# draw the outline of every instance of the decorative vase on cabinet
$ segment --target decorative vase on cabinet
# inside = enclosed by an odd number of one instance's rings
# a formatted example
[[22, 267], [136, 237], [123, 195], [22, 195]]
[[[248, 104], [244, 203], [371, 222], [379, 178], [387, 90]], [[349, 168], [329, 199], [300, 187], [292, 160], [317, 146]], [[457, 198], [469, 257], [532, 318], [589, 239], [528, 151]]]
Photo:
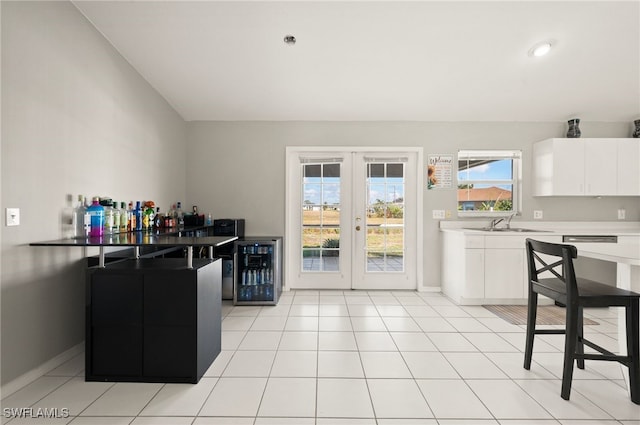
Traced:
[[576, 118], [568, 121], [569, 128], [566, 137], [569, 138], [578, 138], [581, 136], [581, 132], [579, 128], [580, 119]]
[[635, 129], [631, 136], [634, 138], [640, 138], [640, 119], [634, 121]]

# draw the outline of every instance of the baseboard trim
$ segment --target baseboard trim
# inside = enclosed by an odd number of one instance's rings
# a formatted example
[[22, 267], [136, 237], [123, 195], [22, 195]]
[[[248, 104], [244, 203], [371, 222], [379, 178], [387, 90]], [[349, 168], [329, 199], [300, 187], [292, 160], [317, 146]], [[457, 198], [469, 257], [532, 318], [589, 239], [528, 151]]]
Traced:
[[77, 355], [84, 351], [84, 341], [58, 355], [26, 373], [3, 385], [0, 390], [1, 397], [4, 398], [10, 395], [29, 384], [54, 369], [60, 366]]
[[427, 286], [425, 287], [420, 287], [418, 290], [418, 292], [442, 292], [441, 287], [439, 286]]

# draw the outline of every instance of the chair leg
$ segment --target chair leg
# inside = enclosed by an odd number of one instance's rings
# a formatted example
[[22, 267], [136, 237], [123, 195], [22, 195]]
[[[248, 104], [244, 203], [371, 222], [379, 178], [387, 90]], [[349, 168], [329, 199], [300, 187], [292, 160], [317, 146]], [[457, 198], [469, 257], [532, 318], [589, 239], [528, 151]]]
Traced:
[[569, 400], [571, 389], [574, 362], [578, 331], [578, 309], [577, 305], [567, 305], [566, 310], [566, 322], [565, 343], [563, 369], [561, 396], [564, 400]]
[[526, 370], [530, 370], [532, 358], [533, 345], [534, 341], [537, 310], [538, 294], [532, 291], [529, 291], [528, 306], [527, 318], [526, 337], [525, 356], [524, 363], [524, 367]]
[[632, 402], [636, 404], [640, 404], [640, 365], [639, 320], [639, 300], [635, 298], [626, 309], [626, 324], [627, 354], [630, 358], [629, 371], [629, 381], [631, 397]]
[[[576, 354], [580, 354], [580, 355], [584, 354], [584, 346], [583, 339], [584, 335], [583, 328], [583, 306], [578, 306], [578, 317], [577, 332], [578, 338], [576, 348]], [[584, 369], [585, 367], [584, 359], [578, 358], [580, 359], [576, 359], [576, 364], [579, 369]]]

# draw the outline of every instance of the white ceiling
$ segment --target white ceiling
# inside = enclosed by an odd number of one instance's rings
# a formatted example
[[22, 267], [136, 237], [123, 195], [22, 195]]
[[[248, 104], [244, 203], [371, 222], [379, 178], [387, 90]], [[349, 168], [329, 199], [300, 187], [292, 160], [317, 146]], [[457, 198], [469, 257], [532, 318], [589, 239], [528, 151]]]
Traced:
[[[297, 1], [283, 2], [261, 1], [77, 1], [73, 3], [133, 66], [186, 120], [329, 120], [476, 121], [562, 121], [576, 116], [589, 121], [631, 121], [640, 117], [640, 2], [580, 1], [559, 2], [527, 1], [484, 2], [386, 1]], [[528, 57], [527, 52], [535, 43], [545, 39], [554, 39], [557, 43], [549, 55], [541, 58]], [[291, 33], [298, 39], [294, 47], [284, 44], [283, 37]]]

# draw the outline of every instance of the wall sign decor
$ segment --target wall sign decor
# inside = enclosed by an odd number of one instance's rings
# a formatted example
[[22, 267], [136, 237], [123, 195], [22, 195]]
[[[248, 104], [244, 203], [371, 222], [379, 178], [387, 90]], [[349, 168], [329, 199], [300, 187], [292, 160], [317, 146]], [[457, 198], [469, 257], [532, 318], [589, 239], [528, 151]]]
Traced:
[[453, 155], [439, 155], [436, 154], [428, 156], [427, 175], [427, 189], [442, 188], [453, 188], [453, 163], [454, 159]]

